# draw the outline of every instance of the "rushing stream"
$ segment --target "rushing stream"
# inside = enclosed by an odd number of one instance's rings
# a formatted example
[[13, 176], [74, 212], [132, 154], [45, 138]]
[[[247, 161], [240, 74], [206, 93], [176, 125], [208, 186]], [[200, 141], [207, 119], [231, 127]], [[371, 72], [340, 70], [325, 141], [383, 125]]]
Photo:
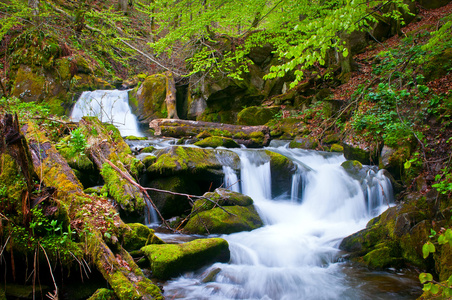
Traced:
[[[345, 160], [343, 155], [288, 148], [284, 146], [266, 148], [281, 154], [292, 160], [297, 166], [287, 190], [281, 191], [281, 187], [272, 186], [272, 182], [269, 158], [260, 150], [241, 149], [231, 150], [239, 155], [241, 162], [240, 172], [236, 173], [226, 162], [223, 168], [224, 186], [252, 197], [265, 226], [256, 230], [221, 236], [229, 242], [231, 257], [230, 263], [217, 263], [166, 282], [164, 286], [164, 294], [167, 299], [380, 299], [412, 299], [416, 297], [418, 283], [413, 276], [394, 270], [386, 272], [371, 271], [343, 261], [338, 246], [343, 238], [364, 228], [369, 220], [385, 210], [393, 201], [391, 184], [382, 172], [366, 166], [360, 177], [353, 178], [340, 166]], [[103, 118], [115, 116], [115, 120], [124, 120], [119, 128], [123, 135], [140, 135], [135, 117], [128, 118], [127, 92], [113, 91], [96, 91], [83, 94], [71, 115], [76, 120], [85, 114], [97, 115], [110, 105], [115, 104]], [[168, 147], [171, 143], [164, 139], [135, 142], [143, 146], [153, 145], [157, 148]], [[160, 234], [163, 239], [173, 242], [184, 242], [192, 237], [169, 234]]]
[[[168, 282], [165, 287], [165, 296], [171, 299], [388, 299], [392, 297], [403, 298], [403, 293], [396, 294], [391, 291], [380, 291], [376, 293], [365, 284], [356, 282], [356, 277], [363, 274], [363, 270], [356, 269], [351, 277], [350, 271], [353, 267], [349, 264], [340, 262], [338, 246], [342, 238], [364, 228], [369, 219], [387, 208], [392, 194], [391, 185], [384, 175], [369, 168], [366, 176], [359, 181], [349, 176], [341, 166], [345, 158], [341, 155], [331, 154], [280, 147], [268, 149], [285, 155], [297, 163], [304, 172], [297, 172], [293, 175], [292, 189], [272, 200], [270, 162], [264, 160], [257, 150], [234, 150], [241, 158], [241, 174], [226, 173], [225, 182], [236, 182], [240, 177], [240, 184], [237, 190], [252, 197], [262, 218], [266, 224], [262, 229], [221, 236], [230, 243], [231, 259], [228, 264], [218, 263], [198, 272], [190, 273]], [[389, 272], [385, 280], [392, 281], [395, 286], [409, 280], [405, 278], [391, 278]], [[214, 280], [205, 280], [210, 276]], [[408, 293], [406, 299], [412, 299]]]

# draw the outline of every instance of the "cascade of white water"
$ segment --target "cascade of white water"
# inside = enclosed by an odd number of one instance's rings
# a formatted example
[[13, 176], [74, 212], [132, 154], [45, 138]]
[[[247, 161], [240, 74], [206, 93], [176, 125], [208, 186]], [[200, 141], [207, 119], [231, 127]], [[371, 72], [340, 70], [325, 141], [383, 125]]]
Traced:
[[100, 121], [114, 124], [119, 130], [122, 136], [134, 135], [135, 136], [144, 136], [139, 130], [136, 116], [132, 114], [128, 101], [128, 91], [109, 90], [84, 91], [74, 106], [70, 117], [75, 121], [79, 121], [84, 116], [97, 116]]
[[[376, 187], [388, 184], [382, 173], [375, 173], [368, 175], [364, 191], [359, 181], [350, 177], [340, 165], [344, 160], [343, 156], [280, 148], [271, 150], [289, 156], [298, 164], [300, 179], [292, 179], [296, 188], [292, 187], [291, 198], [299, 194], [298, 189], [302, 180], [302, 196], [301, 203], [294, 201], [274, 201], [270, 199], [271, 191], [271, 177], [269, 163], [263, 156], [251, 151], [235, 150], [241, 158], [241, 191], [252, 197], [266, 225], [258, 230], [221, 236], [229, 241], [231, 253], [231, 261], [227, 264], [217, 263], [210, 267], [202, 274], [192, 273], [168, 282], [165, 288], [165, 295], [181, 299], [361, 299], [366, 297], [359, 291], [354, 291], [341, 269], [341, 264], [336, 262], [337, 248], [342, 238], [363, 228], [378, 207], [386, 203], [378, 197]], [[203, 284], [201, 279], [210, 272], [218, 272], [214, 280]], [[387, 189], [383, 194], [390, 193]]]
[[222, 169], [223, 169], [224, 177], [224, 187], [235, 192], [240, 192], [240, 185], [238, 177], [235, 171], [229, 166], [223, 166]]

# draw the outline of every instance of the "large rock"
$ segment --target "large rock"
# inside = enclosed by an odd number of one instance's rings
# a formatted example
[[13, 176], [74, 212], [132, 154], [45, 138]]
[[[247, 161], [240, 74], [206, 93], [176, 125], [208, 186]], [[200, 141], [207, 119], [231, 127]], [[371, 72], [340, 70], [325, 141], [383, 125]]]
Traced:
[[196, 270], [205, 265], [215, 262], [229, 262], [230, 256], [227, 240], [219, 238], [212, 238], [210, 239], [200, 239], [182, 244], [175, 244], [153, 245], [146, 246], [141, 249], [149, 260], [153, 276], [160, 279], [168, 279], [183, 274], [184, 272]]
[[[426, 220], [433, 218], [432, 210], [434, 206], [436, 195], [435, 193], [424, 195], [416, 193], [408, 194], [404, 199], [405, 203], [390, 208], [381, 215], [371, 220], [368, 224], [366, 228], [344, 239], [340, 245], [340, 249], [350, 252], [350, 257], [354, 260], [372, 268], [401, 267], [408, 265], [413, 265], [424, 269], [433, 268], [433, 260], [427, 260], [423, 259], [422, 248], [423, 244], [427, 241], [430, 234], [431, 223]], [[440, 224], [436, 224], [435, 230], [439, 230]]]
[[215, 233], [222, 234], [226, 234], [243, 231], [249, 231], [263, 226], [263, 223], [254, 207], [252, 199], [239, 193], [234, 192], [223, 189], [216, 189], [214, 193], [207, 193], [202, 196], [210, 199], [217, 204], [213, 204], [210, 200], [200, 199], [195, 202], [192, 211], [191, 216], [184, 228], [185, 232], [196, 234], [211, 234]]
[[271, 175], [272, 197], [274, 198], [286, 192], [291, 190], [292, 182], [292, 178], [294, 174], [297, 170], [297, 166], [289, 159], [281, 154], [265, 150], [265, 152], [270, 158], [270, 166], [272, 177]]
[[155, 74], [147, 77], [140, 86], [129, 92], [129, 104], [131, 105], [133, 113], [136, 115], [139, 121], [148, 122], [155, 118], [163, 118], [167, 117], [167, 109], [165, 101], [166, 95], [166, 83], [167, 79], [165, 74]]
[[230, 138], [216, 136], [212, 136], [204, 139], [200, 141], [194, 143], [195, 146], [204, 147], [210, 147], [215, 148], [219, 147], [232, 148], [240, 148], [240, 145], [232, 139]]
[[344, 155], [347, 160], [354, 160], [358, 161], [363, 164], [366, 165], [376, 164], [378, 161], [378, 156], [377, 154], [378, 152], [374, 145], [362, 146], [364, 145], [354, 145], [345, 143], [343, 144], [344, 150]]
[[258, 125], [264, 125], [269, 121], [274, 118], [275, 114], [281, 109], [278, 107], [273, 107], [251, 106], [253, 107], [248, 107], [239, 112], [237, 118], [237, 124], [244, 125], [249, 125], [253, 126]]

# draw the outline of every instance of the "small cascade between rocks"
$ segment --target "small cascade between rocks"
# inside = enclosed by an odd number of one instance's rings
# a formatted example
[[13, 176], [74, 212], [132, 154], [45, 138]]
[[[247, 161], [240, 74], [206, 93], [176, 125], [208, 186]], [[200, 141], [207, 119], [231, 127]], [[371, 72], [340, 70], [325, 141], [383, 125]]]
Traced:
[[[352, 178], [340, 164], [346, 160], [342, 155], [281, 147], [266, 149], [289, 157], [299, 168], [293, 175], [291, 189], [282, 195], [272, 199], [271, 172], [269, 158], [262, 155], [263, 151], [246, 149], [232, 150], [240, 156], [241, 166], [239, 174], [229, 167], [224, 167], [224, 186], [229, 186], [240, 179], [239, 183], [230, 187], [252, 197], [261, 217], [266, 225], [250, 232], [243, 232], [220, 236], [228, 241], [231, 253], [230, 263], [217, 263], [196, 272], [191, 272], [167, 282], [164, 288], [165, 296], [169, 299], [387, 299], [395, 295], [384, 291], [375, 292], [371, 284], [362, 283], [354, 274], [350, 276], [353, 268], [350, 263], [341, 262], [338, 246], [343, 238], [364, 228], [369, 220], [385, 210], [393, 201], [391, 183], [381, 171], [366, 167], [361, 178]], [[397, 284], [398, 277], [385, 274], [385, 279]], [[397, 295], [397, 299], [410, 299], [401, 295]]]
[[113, 124], [118, 128], [122, 136], [129, 136], [131, 135], [141, 137], [143, 136], [139, 129], [137, 118], [131, 111], [131, 109], [128, 103], [128, 91], [112, 90], [98, 90], [94, 91], [84, 91], [74, 106], [70, 116], [72, 120], [79, 121], [84, 116], [97, 116], [100, 121]]

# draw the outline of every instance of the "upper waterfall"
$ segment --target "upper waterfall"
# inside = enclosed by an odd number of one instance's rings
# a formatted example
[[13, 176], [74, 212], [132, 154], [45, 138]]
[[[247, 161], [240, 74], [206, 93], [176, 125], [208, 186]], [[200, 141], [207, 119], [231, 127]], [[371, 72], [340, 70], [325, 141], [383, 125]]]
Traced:
[[128, 103], [128, 91], [112, 90], [98, 90], [94, 91], [84, 91], [74, 106], [74, 107], [70, 116], [72, 120], [79, 121], [84, 116], [97, 116], [100, 121], [110, 123], [116, 126], [119, 130], [122, 136], [127, 136], [131, 135], [140, 137], [143, 136], [138, 127], [138, 122], [136, 116], [132, 114], [131, 109]]

